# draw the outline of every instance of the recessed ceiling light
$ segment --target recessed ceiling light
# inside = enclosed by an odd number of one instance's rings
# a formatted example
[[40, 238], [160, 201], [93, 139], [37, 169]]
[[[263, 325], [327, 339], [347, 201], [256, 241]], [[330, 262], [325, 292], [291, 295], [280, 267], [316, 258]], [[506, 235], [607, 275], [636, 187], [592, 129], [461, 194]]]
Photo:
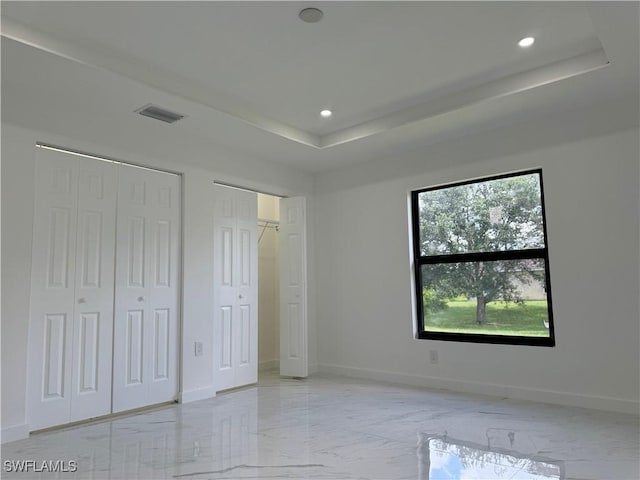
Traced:
[[320, 9], [316, 8], [306, 8], [301, 10], [298, 15], [300, 19], [307, 23], [315, 23], [321, 20], [323, 13]]
[[519, 46], [525, 48], [530, 46], [534, 44], [535, 40], [535, 38], [533, 37], [524, 37], [526, 38], [522, 38], [518, 43]]
[[325, 109], [320, 112], [320, 115], [325, 118], [331, 117], [333, 112], [331, 110]]

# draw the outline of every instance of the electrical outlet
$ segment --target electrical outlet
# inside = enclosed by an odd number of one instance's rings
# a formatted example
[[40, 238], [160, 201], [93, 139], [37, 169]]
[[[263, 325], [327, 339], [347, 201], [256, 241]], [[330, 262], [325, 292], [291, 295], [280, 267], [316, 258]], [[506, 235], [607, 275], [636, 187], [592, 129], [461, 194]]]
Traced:
[[201, 342], [195, 342], [194, 347], [194, 355], [197, 356], [201, 356], [203, 353], [203, 343]]
[[436, 350], [431, 350], [429, 351], [429, 355], [430, 363], [433, 364], [437, 364], [438, 362], [438, 351]]

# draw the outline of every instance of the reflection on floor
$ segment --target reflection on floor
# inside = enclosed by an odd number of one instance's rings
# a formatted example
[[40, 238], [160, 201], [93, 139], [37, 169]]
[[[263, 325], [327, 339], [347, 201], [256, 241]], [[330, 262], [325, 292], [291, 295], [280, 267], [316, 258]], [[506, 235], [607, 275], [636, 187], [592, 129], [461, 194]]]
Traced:
[[[420, 434], [418, 455], [421, 459], [419, 478], [448, 480], [471, 479], [550, 480], [558, 480], [565, 479], [564, 472], [564, 462], [547, 459], [542, 459], [538, 454], [528, 457], [514, 452], [510, 449], [505, 449], [491, 445], [491, 438], [487, 432], [488, 445], [479, 445], [457, 440], [449, 439], [447, 435], [430, 435]], [[498, 431], [491, 434], [503, 434], [509, 438], [512, 447], [515, 442], [515, 432]]]
[[[176, 405], [128, 417], [40, 434], [2, 446], [3, 478], [221, 479], [242, 478], [298, 479], [496, 479], [617, 479], [634, 480], [640, 478], [638, 462], [640, 446], [638, 417], [635, 416], [376, 383], [333, 376], [315, 375], [306, 380], [280, 379], [274, 374], [263, 376], [257, 386], [222, 394], [215, 398], [184, 405]], [[59, 469], [77, 461], [77, 473], [34, 473], [45, 465], [54, 465], [60, 459]], [[29, 474], [8, 472], [20, 466], [19, 461], [32, 461]]]

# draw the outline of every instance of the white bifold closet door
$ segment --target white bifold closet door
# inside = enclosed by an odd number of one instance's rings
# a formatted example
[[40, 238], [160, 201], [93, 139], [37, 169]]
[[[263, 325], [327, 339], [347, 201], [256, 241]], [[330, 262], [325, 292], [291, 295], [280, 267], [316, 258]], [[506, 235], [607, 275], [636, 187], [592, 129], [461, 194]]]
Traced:
[[180, 189], [178, 176], [40, 148], [36, 152], [35, 197], [28, 354], [27, 413], [30, 430], [36, 430], [175, 399], [178, 388], [178, 348]]
[[113, 351], [113, 412], [117, 412], [168, 401], [175, 400], [178, 389], [178, 342], [180, 210], [180, 185], [178, 176], [125, 165], [118, 165], [117, 227], [114, 338]]
[[115, 227], [115, 171], [110, 163], [37, 148], [36, 156], [35, 199], [28, 358], [28, 423], [33, 430], [111, 413], [111, 393], [114, 251]]
[[215, 341], [214, 362], [214, 385], [218, 391], [241, 386], [257, 382], [257, 236], [257, 197], [255, 193], [214, 184], [214, 293], [214, 337]]
[[292, 377], [308, 377], [308, 346], [307, 333], [308, 329], [307, 300], [306, 227], [306, 201], [304, 197], [292, 197], [280, 199], [280, 303], [280, 375]]

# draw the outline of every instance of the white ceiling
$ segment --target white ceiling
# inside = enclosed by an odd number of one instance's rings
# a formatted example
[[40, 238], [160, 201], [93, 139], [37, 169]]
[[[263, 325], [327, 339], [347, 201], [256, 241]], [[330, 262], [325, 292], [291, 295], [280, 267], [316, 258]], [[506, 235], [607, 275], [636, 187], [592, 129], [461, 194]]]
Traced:
[[[638, 96], [638, 3], [524, 2], [2, 2], [2, 6], [2, 69], [3, 119], [19, 122], [38, 111], [61, 112], [60, 120], [72, 124], [97, 115], [131, 128], [161, 128], [163, 136], [182, 135], [313, 172], [317, 172], [501, 125], [610, 100]], [[150, 102], [188, 116], [173, 126], [136, 116], [134, 110]], [[316, 24], [303, 23], [296, 14], [307, 5], [322, 8], [324, 18]], [[532, 48], [521, 50], [516, 41], [531, 34], [538, 39]], [[335, 112], [331, 119], [321, 119], [318, 111], [327, 107]]]

